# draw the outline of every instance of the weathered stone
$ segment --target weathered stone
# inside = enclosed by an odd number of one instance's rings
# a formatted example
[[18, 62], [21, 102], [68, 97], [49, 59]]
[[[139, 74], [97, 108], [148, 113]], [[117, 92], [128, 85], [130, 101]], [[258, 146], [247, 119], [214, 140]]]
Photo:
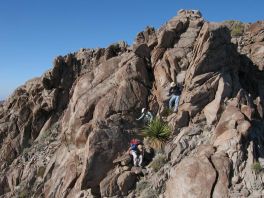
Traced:
[[136, 175], [133, 173], [129, 171], [127, 171], [125, 172], [118, 177], [117, 183], [122, 194], [126, 196], [127, 195], [129, 190], [135, 186], [136, 182]]
[[[263, 194], [263, 176], [258, 173], [258, 162], [263, 166], [264, 141], [263, 132], [263, 100], [264, 96], [263, 55], [264, 23], [241, 24], [242, 29], [241, 36], [232, 37], [228, 28], [233, 27], [220, 23], [212, 23], [204, 21], [199, 11], [191, 10], [180, 10], [178, 16], [174, 17], [157, 30], [148, 27], [137, 35], [135, 42], [130, 48], [125, 42], [115, 43], [106, 48], [84, 49], [55, 59], [53, 67], [39, 78], [32, 79], [17, 89], [4, 103], [0, 102], [0, 197], [17, 197], [21, 195], [39, 197], [136, 197], [157, 196], [165, 191], [166, 197], [231, 197], [248, 196], [257, 197]], [[168, 159], [157, 172], [149, 171], [147, 164], [151, 162], [154, 155], [154, 150], [147, 150], [144, 154], [144, 163], [147, 169], [130, 167], [131, 157], [127, 155], [122, 158], [115, 158], [128, 150], [130, 139], [139, 135], [141, 126], [135, 119], [143, 107], [149, 107], [155, 116], [160, 117], [168, 122], [173, 132], [165, 145], [165, 154]], [[177, 113], [168, 112], [169, 116], [161, 114], [167, 110], [169, 85], [172, 81], [183, 84], [183, 88]], [[148, 182], [148, 188], [141, 194], [134, 189], [136, 180], [143, 175]]]
[[114, 164], [118, 164], [119, 163], [124, 166], [128, 165], [131, 161], [131, 156], [127, 154], [124, 154], [126, 155], [121, 155], [123, 156], [119, 157], [113, 161]]
[[[113, 166], [112, 162], [118, 151], [121, 151], [127, 149], [126, 144], [123, 143], [128, 141], [126, 134], [121, 133], [120, 129], [116, 128], [112, 128], [111, 130], [107, 129], [99, 129], [94, 131], [90, 134], [86, 144], [85, 162], [79, 182], [81, 182], [81, 188], [83, 189], [88, 188], [92, 188], [98, 185], [105, 175]], [[101, 171], [95, 171], [99, 169]]]
[[142, 58], [150, 58], [150, 50], [148, 46], [144, 43], [143, 44], [135, 45], [133, 46], [133, 50], [136, 55]]
[[229, 197], [229, 189], [228, 191], [229, 185], [229, 181], [231, 164], [229, 158], [226, 156], [220, 156], [216, 154], [217, 155], [212, 156], [211, 161], [212, 159], [212, 163], [213, 163], [218, 175], [217, 180], [213, 193], [213, 197]]
[[109, 197], [117, 195], [119, 195], [120, 191], [119, 190], [119, 186], [117, 184], [117, 180], [120, 175], [121, 174], [110, 174], [110, 175], [104, 178], [100, 183], [100, 192], [102, 197]]
[[248, 197], [250, 194], [250, 193], [247, 189], [243, 189], [242, 188], [241, 193], [244, 197]]
[[165, 197], [172, 197], [176, 195], [180, 198], [188, 196], [193, 197], [210, 197], [212, 188], [216, 178], [216, 172], [211, 164], [207, 158], [203, 157], [198, 158], [194, 157], [192, 158], [187, 158], [183, 160], [180, 164], [175, 167], [173, 167], [170, 174], [171, 176], [166, 185]]
[[215, 95], [215, 99], [204, 108], [204, 113], [206, 117], [208, 125], [211, 125], [217, 118], [218, 113], [220, 108], [221, 103], [223, 102], [224, 98], [229, 97], [230, 97], [231, 93], [231, 86], [232, 80], [230, 76], [226, 74], [226, 75], [221, 78], [220, 78], [217, 91]]
[[132, 167], [131, 172], [136, 174], [137, 175], [143, 174], [142, 173], [142, 168], [140, 167]]
[[176, 38], [176, 35], [174, 31], [166, 30], [164, 30], [158, 38], [158, 47], [163, 48], [168, 48], [172, 47]]

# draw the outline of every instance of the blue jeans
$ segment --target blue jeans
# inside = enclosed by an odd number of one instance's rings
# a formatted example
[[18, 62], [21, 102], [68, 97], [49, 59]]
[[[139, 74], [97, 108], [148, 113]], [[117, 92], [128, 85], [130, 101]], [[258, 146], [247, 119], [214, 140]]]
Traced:
[[174, 105], [174, 111], [177, 111], [178, 106], [179, 102], [179, 100], [180, 96], [178, 95], [172, 95], [169, 101], [169, 107], [171, 110]]

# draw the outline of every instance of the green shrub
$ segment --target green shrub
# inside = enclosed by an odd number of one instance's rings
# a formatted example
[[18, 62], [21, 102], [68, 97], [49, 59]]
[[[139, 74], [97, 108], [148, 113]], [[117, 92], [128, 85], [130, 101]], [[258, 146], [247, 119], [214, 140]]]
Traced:
[[262, 171], [262, 167], [260, 163], [258, 162], [254, 162], [252, 165], [252, 170], [257, 174], [261, 172]]
[[155, 149], [161, 149], [163, 146], [165, 142], [169, 137], [171, 133], [171, 130], [167, 123], [157, 118], [156, 118], [146, 126], [143, 130], [143, 135], [146, 137], [148, 137], [150, 146]]
[[225, 21], [226, 25], [227, 23], [231, 32], [231, 36], [234, 37], [242, 36], [244, 31], [244, 26], [242, 22], [233, 20], [232, 20]]
[[30, 197], [30, 195], [27, 189], [26, 189], [22, 190], [22, 191], [18, 193], [18, 198], [26, 198]]
[[242, 36], [243, 32], [243, 27], [241, 26], [237, 26], [233, 27], [233, 29], [231, 31], [231, 36], [235, 37]]
[[150, 166], [153, 170], [154, 172], [158, 172], [163, 165], [167, 162], [167, 157], [163, 154], [157, 154], [154, 158], [150, 165]]

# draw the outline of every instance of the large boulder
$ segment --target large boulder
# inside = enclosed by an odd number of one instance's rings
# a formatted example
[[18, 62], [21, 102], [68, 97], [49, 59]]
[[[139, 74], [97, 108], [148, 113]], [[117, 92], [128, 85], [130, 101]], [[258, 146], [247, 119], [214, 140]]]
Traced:
[[182, 160], [177, 166], [173, 167], [170, 173], [170, 177], [166, 184], [165, 197], [173, 197], [177, 194], [177, 197], [214, 197], [228, 197], [228, 192], [230, 176], [230, 172], [231, 164], [229, 158], [223, 153], [215, 153], [215, 149], [209, 145], [201, 145], [197, 150], [196, 155]]
[[112, 163], [118, 152], [123, 151], [127, 148], [127, 144], [129, 140], [127, 135], [122, 133], [118, 127], [109, 129], [105, 128], [95, 130], [90, 134], [86, 144], [85, 153], [85, 159], [84, 164], [81, 175], [79, 179], [80, 184], [82, 189], [91, 188], [95, 187], [100, 184], [101, 180], [105, 177], [107, 172], [114, 167]]
[[129, 190], [133, 188], [135, 186], [136, 182], [136, 174], [132, 172], [128, 171], [125, 171], [125, 172], [121, 174], [118, 178], [117, 183], [119, 187], [122, 194], [122, 195], [126, 196], [128, 194]]
[[187, 197], [197, 197], [201, 198], [206, 197], [210, 197], [213, 186], [216, 179], [217, 174], [214, 168], [210, 162], [206, 157], [193, 157], [185, 159], [178, 165], [172, 169], [170, 174], [171, 176], [169, 180], [166, 185], [166, 189], [165, 194], [167, 198], [172, 197], [176, 195], [180, 198]]

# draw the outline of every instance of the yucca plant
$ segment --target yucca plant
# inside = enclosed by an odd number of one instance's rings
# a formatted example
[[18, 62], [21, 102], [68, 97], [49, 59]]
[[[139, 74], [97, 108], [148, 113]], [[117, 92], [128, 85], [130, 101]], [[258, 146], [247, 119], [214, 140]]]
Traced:
[[169, 137], [171, 132], [171, 130], [167, 123], [166, 123], [160, 119], [156, 118], [155, 117], [143, 130], [143, 135], [147, 138], [149, 146], [155, 149], [159, 149], [158, 150], [162, 149], [165, 142]]

